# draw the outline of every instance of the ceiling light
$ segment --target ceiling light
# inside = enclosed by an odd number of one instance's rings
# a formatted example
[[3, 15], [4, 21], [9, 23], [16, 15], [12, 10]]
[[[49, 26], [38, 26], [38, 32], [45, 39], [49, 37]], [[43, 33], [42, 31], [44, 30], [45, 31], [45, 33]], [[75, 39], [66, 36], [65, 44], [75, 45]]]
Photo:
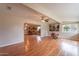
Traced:
[[45, 22], [45, 20], [40, 20], [43, 22]]
[[43, 22], [48, 22], [49, 20], [49, 19], [43, 16], [41, 18], [42, 23]]

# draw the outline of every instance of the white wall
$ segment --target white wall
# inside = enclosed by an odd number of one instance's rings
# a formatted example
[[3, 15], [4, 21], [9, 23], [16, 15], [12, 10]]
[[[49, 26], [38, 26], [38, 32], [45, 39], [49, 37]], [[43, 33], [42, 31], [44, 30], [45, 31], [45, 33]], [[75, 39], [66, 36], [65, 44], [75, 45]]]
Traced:
[[18, 18], [12, 17], [11, 18], [7, 16], [7, 19], [6, 17], [4, 18], [0, 18], [5, 21], [2, 22], [2, 24], [0, 24], [2, 26], [1, 29], [3, 30], [0, 30], [1, 34], [0, 43], [0, 47], [1, 47], [13, 44], [23, 42], [24, 40], [24, 36], [23, 32], [24, 34], [23, 27], [23, 23], [21, 21], [21, 19], [20, 19], [17, 17]]
[[[33, 20], [33, 23], [37, 23], [35, 22], [36, 20], [36, 16], [35, 19], [33, 15], [32, 17], [32, 13], [34, 15], [38, 14], [34, 12], [36, 11], [30, 10], [32, 9], [26, 8], [26, 7], [19, 4], [0, 4], [0, 47], [1, 47], [13, 44], [23, 42], [24, 40], [24, 23], [28, 22], [32, 23]], [[8, 10], [6, 6], [9, 6], [13, 8], [10, 10]]]
[[48, 23], [44, 22], [41, 24], [41, 37], [49, 36], [49, 27]]
[[2, 20], [0, 18], [0, 40], [4, 39], [3, 38], [2, 35], [3, 37], [2, 30], [2, 26], [1, 26], [2, 24]]
[[79, 22], [78, 24], [78, 34], [79, 32]]
[[[36, 24], [41, 25], [42, 31], [41, 29], [41, 34], [42, 38], [43, 36], [47, 36], [48, 34], [48, 25], [46, 23], [42, 23], [40, 20], [40, 17], [39, 16], [41, 15], [31, 9], [22, 5], [18, 4], [0, 4], [0, 47], [1, 47], [13, 44], [23, 42], [24, 40], [24, 23], [32, 23]], [[12, 9], [10, 10], [7, 9], [7, 5], [8, 6], [12, 7]]]

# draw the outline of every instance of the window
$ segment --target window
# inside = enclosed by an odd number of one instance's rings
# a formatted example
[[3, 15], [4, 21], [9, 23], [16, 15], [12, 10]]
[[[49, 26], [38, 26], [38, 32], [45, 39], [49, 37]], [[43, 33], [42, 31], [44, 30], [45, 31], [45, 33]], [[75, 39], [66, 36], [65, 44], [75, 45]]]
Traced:
[[65, 33], [77, 33], [78, 29], [78, 24], [64, 24], [62, 27], [62, 31]]

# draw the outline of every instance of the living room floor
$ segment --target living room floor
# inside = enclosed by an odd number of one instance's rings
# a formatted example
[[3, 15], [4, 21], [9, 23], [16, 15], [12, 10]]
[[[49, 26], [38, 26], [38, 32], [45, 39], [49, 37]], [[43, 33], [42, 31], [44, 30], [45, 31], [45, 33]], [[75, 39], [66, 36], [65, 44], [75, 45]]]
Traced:
[[77, 56], [78, 54], [78, 49], [79, 41], [74, 41], [63, 39], [52, 39], [52, 37], [47, 37], [41, 38], [40, 36], [34, 35], [25, 35], [25, 41], [26, 42], [17, 44], [4, 47], [0, 48], [0, 55], [4, 56], [2, 55], [7, 56], [7, 55], [10, 56]]

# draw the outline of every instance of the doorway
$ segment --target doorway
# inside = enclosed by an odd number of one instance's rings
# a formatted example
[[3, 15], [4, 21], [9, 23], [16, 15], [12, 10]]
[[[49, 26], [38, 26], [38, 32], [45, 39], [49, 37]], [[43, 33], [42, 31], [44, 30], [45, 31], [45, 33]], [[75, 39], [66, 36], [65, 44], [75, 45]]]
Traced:
[[41, 34], [41, 26], [39, 25], [28, 23], [24, 23], [24, 37], [25, 49], [27, 51], [33, 49], [33, 44], [34, 46], [37, 42], [36, 37], [40, 36]]

